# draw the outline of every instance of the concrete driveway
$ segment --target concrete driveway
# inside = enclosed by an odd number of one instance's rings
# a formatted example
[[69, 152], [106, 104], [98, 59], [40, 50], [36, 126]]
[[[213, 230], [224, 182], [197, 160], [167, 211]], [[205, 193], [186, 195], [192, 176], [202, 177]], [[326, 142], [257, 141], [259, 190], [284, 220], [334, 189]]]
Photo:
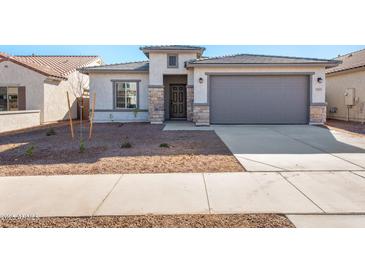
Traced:
[[214, 126], [215, 131], [245, 168], [249, 171], [333, 171], [364, 170], [365, 166], [365, 138], [360, 137], [342, 132], [314, 126]]
[[365, 138], [353, 134], [349, 134], [342, 131], [332, 130], [321, 127], [305, 125], [273, 125], [261, 126], [251, 125], [233, 126], [215, 125], [208, 127], [195, 127], [191, 124], [185, 123], [168, 123], [164, 130], [214, 130], [231, 151], [241, 164], [245, 167], [247, 171], [360, 171], [365, 169]]

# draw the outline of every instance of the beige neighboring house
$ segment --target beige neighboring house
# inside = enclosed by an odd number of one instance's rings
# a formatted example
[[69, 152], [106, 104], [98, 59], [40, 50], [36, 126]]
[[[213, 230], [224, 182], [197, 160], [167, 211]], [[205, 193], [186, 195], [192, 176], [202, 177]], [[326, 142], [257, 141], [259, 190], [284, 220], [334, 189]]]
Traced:
[[184, 120], [191, 121], [198, 125], [221, 124], [323, 124], [326, 119], [326, 110], [325, 95], [326, 91], [325, 70], [336, 66], [341, 62], [334, 60], [278, 56], [242, 54], [214, 57], [203, 57], [204, 48], [197, 46], [174, 45], [170, 46], [146, 46], [140, 48], [148, 60], [138, 62], [124, 63], [85, 68], [80, 71], [90, 76], [90, 91], [96, 93], [96, 104], [94, 120], [98, 122], [125, 122], [148, 121], [154, 124], [160, 124], [167, 120]]
[[326, 76], [327, 80], [326, 85], [327, 92], [326, 93], [326, 100], [328, 104], [328, 117], [334, 119], [356, 121], [365, 121], [365, 49], [354, 52], [335, 58], [343, 63], [338, 66], [326, 70]]
[[71, 107], [72, 118], [77, 118], [77, 104], [76, 97], [81, 96], [83, 91], [89, 89], [89, 80], [87, 76], [78, 72], [77, 69], [89, 66], [97, 66], [102, 64], [101, 59], [97, 56], [41, 56], [37, 55], [23, 56], [11, 56], [4, 53], [0, 53], [0, 132], [28, 127], [51, 122], [63, 120], [68, 118], [68, 106], [67, 102], [66, 91], [69, 91]]

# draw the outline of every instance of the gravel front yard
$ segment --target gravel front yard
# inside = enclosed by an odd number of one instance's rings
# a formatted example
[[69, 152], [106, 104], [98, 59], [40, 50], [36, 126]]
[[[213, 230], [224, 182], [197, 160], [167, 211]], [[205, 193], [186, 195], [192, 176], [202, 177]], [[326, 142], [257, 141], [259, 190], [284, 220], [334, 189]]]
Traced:
[[328, 119], [326, 123], [327, 126], [332, 127], [350, 132], [354, 133], [365, 134], [365, 124], [363, 124], [360, 122], [354, 122], [348, 121], [350, 122], [345, 121], [330, 119]]
[[[244, 169], [216, 134], [212, 131], [162, 131], [163, 125], [151, 125], [146, 123], [130, 124], [117, 124], [95, 124], [93, 137], [91, 141], [85, 140], [85, 151], [80, 154], [80, 143], [78, 139], [72, 140], [70, 136], [70, 131], [68, 125], [54, 126], [55, 135], [47, 136], [50, 127], [5, 134], [0, 134], [0, 176], [45, 175], [78, 174], [93, 174], [132, 173], [160, 173], [183, 172], [235, 172], [244, 171]], [[84, 138], [88, 136], [88, 124], [83, 131]], [[122, 143], [130, 143], [131, 148], [121, 148]], [[168, 147], [161, 147], [160, 144], [167, 144]], [[77, 124], [76, 129], [80, 129]]]
[[267, 214], [247, 214], [243, 215], [237, 214], [231, 215], [156, 215], [134, 216], [120, 216], [98, 217], [85, 217], [81, 218], [71, 217], [38, 218], [32, 219], [16, 219], [0, 220], [0, 227], [6, 228], [15, 227], [42, 228], [291, 228], [295, 226], [283, 215]]

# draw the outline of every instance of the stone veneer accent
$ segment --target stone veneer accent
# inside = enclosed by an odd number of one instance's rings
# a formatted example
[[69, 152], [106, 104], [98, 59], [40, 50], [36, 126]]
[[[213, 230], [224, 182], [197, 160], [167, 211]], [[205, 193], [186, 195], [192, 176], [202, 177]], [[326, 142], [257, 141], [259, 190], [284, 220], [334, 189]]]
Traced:
[[311, 105], [310, 108], [310, 124], [324, 124], [326, 121], [326, 106], [325, 104], [322, 104], [318, 105]]
[[194, 121], [197, 126], [206, 126], [210, 124], [210, 118], [209, 105], [205, 104], [195, 104], [193, 108], [194, 108], [193, 113], [193, 123]]
[[194, 115], [193, 111], [194, 105], [193, 107], [194, 95], [194, 87], [192, 86], [188, 86], [186, 87], [186, 91], [187, 109], [187, 121], [193, 121], [193, 117]]
[[164, 121], [165, 110], [164, 107], [164, 87], [162, 86], [150, 86], [149, 89], [148, 107], [149, 109], [149, 119], [151, 124], [162, 124]]
[[[210, 123], [210, 118], [209, 105], [205, 104], [195, 104], [193, 107], [193, 123], [194, 121], [197, 126], [209, 125]], [[310, 106], [310, 124], [324, 124], [326, 121], [326, 105], [322, 104], [318, 105], [314, 105]]]

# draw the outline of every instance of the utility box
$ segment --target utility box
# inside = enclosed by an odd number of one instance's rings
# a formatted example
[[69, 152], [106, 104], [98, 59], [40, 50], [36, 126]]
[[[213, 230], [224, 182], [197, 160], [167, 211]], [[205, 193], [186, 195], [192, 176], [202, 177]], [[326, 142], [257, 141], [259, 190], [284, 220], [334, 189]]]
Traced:
[[344, 95], [345, 99], [345, 105], [348, 106], [353, 106], [355, 103], [355, 88], [347, 88], [345, 91]]

